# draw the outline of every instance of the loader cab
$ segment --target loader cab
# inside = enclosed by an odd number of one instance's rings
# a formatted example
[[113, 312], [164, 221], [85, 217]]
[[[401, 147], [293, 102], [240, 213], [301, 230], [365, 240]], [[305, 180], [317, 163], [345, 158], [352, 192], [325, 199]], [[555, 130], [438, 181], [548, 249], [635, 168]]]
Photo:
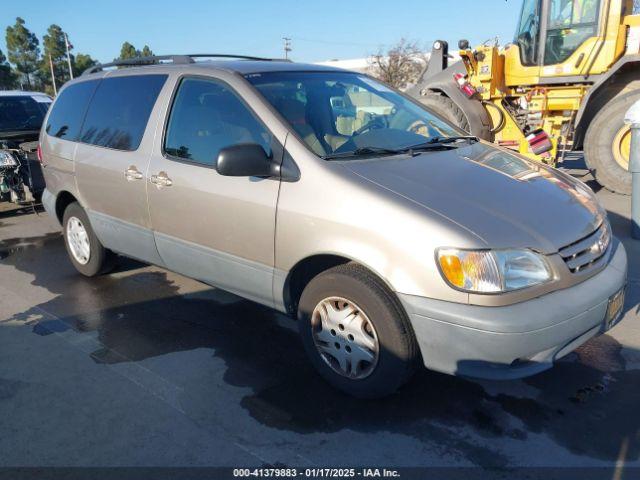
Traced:
[[507, 47], [505, 51], [506, 85], [532, 85], [563, 77], [582, 76], [601, 73], [622, 53], [620, 46], [618, 27], [622, 16], [631, 13], [632, 0], [524, 0], [513, 44]]

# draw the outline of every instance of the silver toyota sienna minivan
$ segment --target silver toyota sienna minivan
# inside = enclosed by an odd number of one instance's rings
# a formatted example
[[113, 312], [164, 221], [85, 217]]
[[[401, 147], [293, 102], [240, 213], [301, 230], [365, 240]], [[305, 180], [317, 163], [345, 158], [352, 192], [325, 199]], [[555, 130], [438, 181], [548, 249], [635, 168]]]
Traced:
[[64, 87], [49, 112], [39, 140], [47, 188], [42, 198], [49, 215], [61, 224], [71, 263], [87, 277], [109, 272], [116, 253], [161, 266], [296, 317], [304, 346], [319, 374], [336, 387], [360, 398], [390, 394], [407, 381], [418, 362], [435, 371], [480, 378], [513, 379], [541, 372], [587, 340], [610, 329], [622, 315], [627, 266], [625, 249], [613, 235], [605, 212], [590, 189], [572, 177], [466, 134], [414, 101], [367, 75], [321, 66], [247, 58], [195, 62], [193, 56], [156, 57], [154, 65], [98, 65]]

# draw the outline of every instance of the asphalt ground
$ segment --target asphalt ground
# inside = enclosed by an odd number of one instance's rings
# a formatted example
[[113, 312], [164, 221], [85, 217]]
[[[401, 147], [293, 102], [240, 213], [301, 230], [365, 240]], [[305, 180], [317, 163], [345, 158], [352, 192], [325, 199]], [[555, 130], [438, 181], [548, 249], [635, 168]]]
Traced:
[[507, 469], [519, 467], [599, 467], [604, 478], [631, 478], [640, 464], [640, 241], [629, 239], [629, 199], [600, 189], [597, 193], [608, 210], [615, 234], [625, 243], [629, 257], [629, 282], [623, 321], [607, 334], [590, 341], [548, 371], [524, 380], [501, 382], [475, 381], [421, 370], [397, 395], [373, 402], [348, 398], [325, 384], [307, 363], [294, 321], [267, 308], [165, 270], [122, 258], [113, 274], [90, 279], [77, 275], [67, 257], [60, 232], [43, 211], [4, 205], [0, 214], [0, 477], [4, 467], [142, 467], [376, 466], [397, 467], [473, 467]]

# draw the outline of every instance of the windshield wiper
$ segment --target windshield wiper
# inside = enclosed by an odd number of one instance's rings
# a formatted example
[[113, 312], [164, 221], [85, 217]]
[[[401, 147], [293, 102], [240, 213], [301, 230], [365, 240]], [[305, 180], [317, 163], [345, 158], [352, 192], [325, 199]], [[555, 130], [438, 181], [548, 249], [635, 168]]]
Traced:
[[456, 136], [440, 137], [438, 136], [430, 138], [430, 140], [426, 143], [437, 144], [435, 143], [444, 144], [453, 143], [459, 141], [466, 140], [474, 143], [479, 141], [478, 137], [473, 135], [465, 135], [463, 136]]
[[407, 147], [397, 149], [378, 147], [361, 147], [352, 151], [329, 154], [322, 157], [323, 159], [328, 160], [369, 155], [395, 155], [415, 151], [420, 151], [442, 149], [453, 149], [458, 148], [452, 143], [465, 140], [475, 142], [479, 141], [476, 136], [453, 136], [449, 137], [433, 137], [425, 142]]
[[457, 147], [452, 143], [465, 140], [474, 143], [480, 140], [475, 136], [462, 136], [440, 137], [436, 136], [425, 142], [407, 147], [402, 149], [403, 152], [417, 151], [446, 148], [452, 149]]
[[394, 155], [403, 153], [407, 150], [403, 149], [393, 149], [377, 147], [361, 147], [352, 151], [329, 154], [322, 157], [325, 160], [337, 159], [344, 158], [361, 156], [366, 155]]

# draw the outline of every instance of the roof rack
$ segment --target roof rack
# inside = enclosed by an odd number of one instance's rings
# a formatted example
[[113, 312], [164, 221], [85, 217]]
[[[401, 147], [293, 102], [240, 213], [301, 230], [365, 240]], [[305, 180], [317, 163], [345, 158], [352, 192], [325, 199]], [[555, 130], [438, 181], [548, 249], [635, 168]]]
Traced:
[[259, 57], [242, 55], [224, 54], [186, 54], [182, 55], [162, 55], [130, 58], [102, 64], [97, 64], [85, 70], [82, 75], [88, 75], [102, 70], [106, 68], [114, 67], [127, 66], [131, 67], [135, 66], [152, 65], [164, 60], [171, 61], [172, 64], [188, 64], [195, 63], [195, 58], [223, 58], [262, 61], [291, 61], [287, 60]]

